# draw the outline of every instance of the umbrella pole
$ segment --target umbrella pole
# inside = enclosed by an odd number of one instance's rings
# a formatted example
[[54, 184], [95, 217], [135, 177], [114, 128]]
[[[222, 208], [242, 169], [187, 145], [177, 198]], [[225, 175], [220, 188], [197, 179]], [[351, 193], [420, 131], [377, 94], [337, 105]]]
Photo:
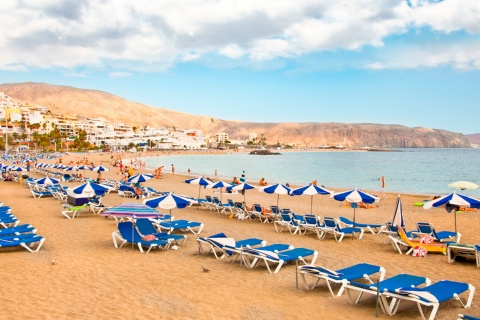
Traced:
[[[199, 189], [198, 198], [197, 200], [199, 203], [200, 199], [201, 185], [199, 185]], [[199, 204], [197, 207], [197, 211], [199, 208]]]
[[277, 196], [277, 207], [278, 209], [279, 201], [279, 193]]
[[455, 219], [454, 217], [455, 221], [454, 219], [455, 223], [455, 241], [457, 244], [457, 213], [456, 209], [454, 215]]
[[132, 219], [132, 251], [134, 251], [134, 229], [135, 227], [134, 222], [135, 224], [133, 217]]
[[[352, 229], [354, 229], [351, 231], [354, 231], [355, 225], [355, 212], [356, 208], [354, 206], [354, 210], [353, 223]], [[352, 239], [354, 239], [354, 232], [352, 232]]]
[[313, 196], [311, 196], [311, 214], [313, 214]]

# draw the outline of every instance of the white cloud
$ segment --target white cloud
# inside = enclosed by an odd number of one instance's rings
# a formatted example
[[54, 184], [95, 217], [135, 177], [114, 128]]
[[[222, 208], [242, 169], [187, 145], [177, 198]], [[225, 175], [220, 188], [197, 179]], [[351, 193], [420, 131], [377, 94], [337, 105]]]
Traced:
[[129, 77], [131, 76], [131, 73], [127, 72], [111, 72], [110, 74], [109, 72], [109, 77], [113, 79]]
[[[462, 31], [475, 35], [480, 34], [480, 0], [449, 1], [427, 0], [295, 0], [245, 0], [241, 1], [219, 0], [174, 0], [133, 2], [129, 0], [46, 0], [39, 2], [27, 2], [19, 0], [5, 0], [0, 11], [0, 51], [0, 69], [24, 67], [49, 68], [56, 67], [67, 68], [84, 67], [88, 68], [121, 67], [125, 70], [162, 70], [179, 61], [202, 61], [201, 57], [214, 54], [232, 59], [232, 63], [245, 63], [239, 60], [265, 61], [280, 58], [297, 58], [310, 53], [341, 50], [362, 51], [365, 47], [382, 48], [389, 37], [403, 34], [414, 29], [427, 27], [441, 34]], [[478, 68], [478, 55], [466, 52], [455, 54], [438, 54], [421, 66], [449, 64], [461, 68]], [[401, 59], [409, 67], [413, 63]]]

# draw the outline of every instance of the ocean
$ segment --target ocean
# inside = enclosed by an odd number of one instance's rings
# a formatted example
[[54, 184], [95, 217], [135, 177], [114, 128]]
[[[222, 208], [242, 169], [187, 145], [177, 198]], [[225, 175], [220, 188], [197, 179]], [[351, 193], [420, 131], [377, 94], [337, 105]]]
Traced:
[[[259, 156], [242, 153], [222, 154], [174, 155], [161, 154], [160, 156], [146, 159], [148, 168], [156, 168], [160, 165], [165, 165], [164, 172], [170, 172], [171, 164], [175, 165], [176, 173], [183, 173], [195, 176], [199, 175], [213, 178], [215, 170], [218, 170], [218, 176], [227, 182], [231, 182], [235, 175], [239, 179], [244, 169], [247, 180], [256, 184], [263, 176], [269, 184], [280, 182], [296, 185], [305, 185], [315, 180], [320, 184], [328, 188], [349, 189], [356, 188], [378, 192], [382, 191], [381, 177], [385, 176], [385, 192], [394, 192], [410, 194], [439, 195], [449, 193], [454, 190], [447, 185], [456, 181], [465, 180], [480, 184], [480, 149], [399, 149], [394, 152], [364, 152], [346, 151], [324, 152], [286, 152], [280, 155]], [[463, 194], [475, 197], [480, 197], [480, 189], [457, 191]]]

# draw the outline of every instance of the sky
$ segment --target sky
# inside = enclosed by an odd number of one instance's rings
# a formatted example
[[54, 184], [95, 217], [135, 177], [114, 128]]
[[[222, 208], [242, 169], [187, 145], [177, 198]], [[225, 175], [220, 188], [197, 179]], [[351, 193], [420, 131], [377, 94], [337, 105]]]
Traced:
[[332, 122], [394, 124], [447, 130], [467, 134], [480, 132], [480, 0], [159, 0], [45, 0], [39, 1], [3, 0], [0, 17], [0, 83], [39, 82], [105, 91], [136, 102], [198, 115], [206, 115], [221, 119], [258, 122]]

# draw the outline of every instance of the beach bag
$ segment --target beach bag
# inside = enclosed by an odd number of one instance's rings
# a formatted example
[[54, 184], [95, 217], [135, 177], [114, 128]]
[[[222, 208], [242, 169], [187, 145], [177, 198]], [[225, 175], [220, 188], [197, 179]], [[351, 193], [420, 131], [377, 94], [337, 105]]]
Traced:
[[243, 213], [239, 213], [237, 217], [239, 221], [240, 220], [244, 220], [245, 218], [245, 214]]
[[152, 241], [156, 239], [155, 235], [151, 234], [147, 235], [146, 235], [141, 238], [143, 242], [144, 241]]
[[434, 238], [428, 235], [423, 235], [420, 240], [420, 243], [425, 244], [430, 244], [434, 242]]
[[416, 246], [413, 251], [412, 254], [412, 256], [417, 257], [425, 257], [427, 255], [427, 251], [426, 249], [422, 247]]

